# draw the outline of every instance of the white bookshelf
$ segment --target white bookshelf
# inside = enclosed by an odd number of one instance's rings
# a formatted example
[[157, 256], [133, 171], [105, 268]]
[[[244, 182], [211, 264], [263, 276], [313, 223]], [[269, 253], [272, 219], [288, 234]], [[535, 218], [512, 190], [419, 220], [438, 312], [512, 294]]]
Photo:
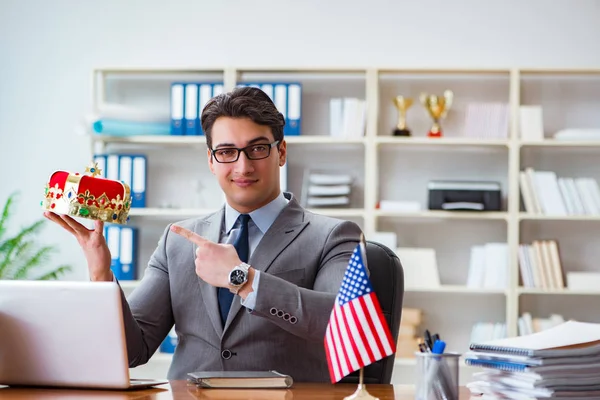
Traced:
[[[222, 80], [227, 90], [244, 81], [299, 81], [303, 84], [302, 137], [288, 137], [288, 188], [299, 197], [303, 170], [308, 167], [342, 169], [354, 173], [356, 189], [349, 208], [311, 209], [316, 212], [358, 222], [368, 238], [376, 231], [394, 231], [400, 245], [434, 247], [437, 253], [441, 287], [434, 289], [406, 289], [404, 306], [422, 308], [426, 319], [421, 327], [436, 331], [448, 339], [448, 350], [463, 352], [467, 350], [472, 326], [476, 321], [506, 322], [509, 336], [517, 335], [518, 316], [526, 310], [545, 318], [550, 312], [564, 312], [565, 318], [577, 318], [600, 322], [600, 316], [585, 303], [599, 293], [523, 288], [519, 277], [518, 244], [548, 237], [558, 238], [565, 271], [598, 270], [594, 261], [600, 258], [600, 250], [594, 244], [600, 230], [600, 216], [553, 216], [528, 213], [522, 209], [519, 187], [519, 172], [527, 166], [556, 171], [567, 176], [590, 175], [600, 179], [600, 171], [593, 163], [600, 155], [600, 141], [566, 141], [553, 139], [552, 134], [560, 129], [576, 126], [590, 127], [597, 122], [597, 111], [600, 106], [600, 70], [467, 69], [251, 68], [155, 68], [146, 66], [129, 68], [98, 68], [93, 73], [93, 106], [105, 100], [140, 106], [150, 105], [168, 107], [170, 82], [174, 80]], [[167, 222], [209, 214], [221, 204], [220, 190], [207, 168], [205, 137], [142, 136], [122, 137], [90, 135], [92, 152], [140, 152], [148, 155], [148, 209], [131, 209], [131, 225], [143, 227], [138, 265], [142, 271]], [[434, 179], [466, 179], [499, 181], [502, 188], [502, 210], [497, 212], [455, 212], [427, 210], [427, 182]], [[509, 247], [508, 287], [498, 290], [466, 288], [470, 246], [493, 241], [506, 242]], [[509, 135], [505, 140], [461, 137], [466, 105], [470, 101], [506, 101], [510, 107]], [[348, 140], [329, 137], [329, 98], [345, 96], [361, 97], [367, 101], [367, 123], [364, 137]], [[421, 91], [439, 94], [447, 88], [455, 92], [454, 104], [443, 123], [444, 137], [435, 139], [425, 137], [431, 122], [417, 98]], [[539, 141], [520, 140], [518, 115], [519, 105], [540, 104], [544, 107], [545, 138]], [[413, 97], [416, 103], [408, 110], [407, 121], [413, 137], [390, 136], [398, 115], [390, 99], [397, 94]], [[419, 201], [422, 211], [411, 213], [383, 211], [377, 205], [381, 199]], [[413, 360], [396, 361], [395, 382], [401, 383], [413, 364]], [[135, 288], [137, 281], [121, 283], [131, 290]], [[200, 196], [189, 187], [202, 187]]]

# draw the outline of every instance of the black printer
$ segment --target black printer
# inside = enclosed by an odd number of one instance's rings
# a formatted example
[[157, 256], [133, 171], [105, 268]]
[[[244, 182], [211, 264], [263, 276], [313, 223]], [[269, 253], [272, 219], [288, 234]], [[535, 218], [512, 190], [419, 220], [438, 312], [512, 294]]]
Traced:
[[500, 211], [502, 202], [501, 190], [501, 186], [499, 182], [487, 181], [462, 181], [438, 180], [428, 182], [428, 207], [430, 210], [475, 211]]

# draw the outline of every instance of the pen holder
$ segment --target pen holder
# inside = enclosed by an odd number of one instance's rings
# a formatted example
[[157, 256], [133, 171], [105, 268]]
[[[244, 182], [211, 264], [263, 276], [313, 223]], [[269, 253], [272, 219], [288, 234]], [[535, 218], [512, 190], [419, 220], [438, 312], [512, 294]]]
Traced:
[[454, 353], [435, 354], [433, 353], [415, 353], [417, 362], [415, 394], [415, 399], [420, 400], [458, 400], [459, 386], [459, 366], [460, 354]]

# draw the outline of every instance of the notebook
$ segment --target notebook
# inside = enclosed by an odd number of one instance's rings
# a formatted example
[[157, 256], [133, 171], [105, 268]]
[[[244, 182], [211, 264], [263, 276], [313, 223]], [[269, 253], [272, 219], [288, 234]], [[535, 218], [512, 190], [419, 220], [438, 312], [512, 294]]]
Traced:
[[465, 352], [465, 358], [470, 359], [485, 360], [508, 361], [529, 366], [542, 366], [563, 365], [586, 364], [600, 363], [600, 354], [596, 354], [581, 356], [551, 357], [530, 357], [512, 354], [496, 353], [481, 353], [473, 351]]
[[200, 371], [188, 373], [189, 380], [200, 387], [211, 388], [289, 388], [293, 385], [293, 380], [291, 376], [280, 373], [276, 371]]
[[564, 323], [540, 332], [528, 335], [495, 340], [483, 343], [472, 343], [469, 348], [474, 351], [491, 353], [508, 354], [517, 356], [538, 357], [542, 358], [584, 356], [600, 355], [600, 324], [575, 321], [571, 320]]

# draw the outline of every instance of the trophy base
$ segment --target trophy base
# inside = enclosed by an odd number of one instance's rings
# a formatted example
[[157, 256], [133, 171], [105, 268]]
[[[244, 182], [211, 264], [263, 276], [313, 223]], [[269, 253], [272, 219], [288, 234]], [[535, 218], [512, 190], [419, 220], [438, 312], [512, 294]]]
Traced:
[[411, 136], [411, 134], [410, 130], [406, 129], [394, 129], [393, 134], [393, 136]]
[[428, 136], [430, 138], [441, 138], [442, 136], [442, 132], [440, 131], [429, 131]]

